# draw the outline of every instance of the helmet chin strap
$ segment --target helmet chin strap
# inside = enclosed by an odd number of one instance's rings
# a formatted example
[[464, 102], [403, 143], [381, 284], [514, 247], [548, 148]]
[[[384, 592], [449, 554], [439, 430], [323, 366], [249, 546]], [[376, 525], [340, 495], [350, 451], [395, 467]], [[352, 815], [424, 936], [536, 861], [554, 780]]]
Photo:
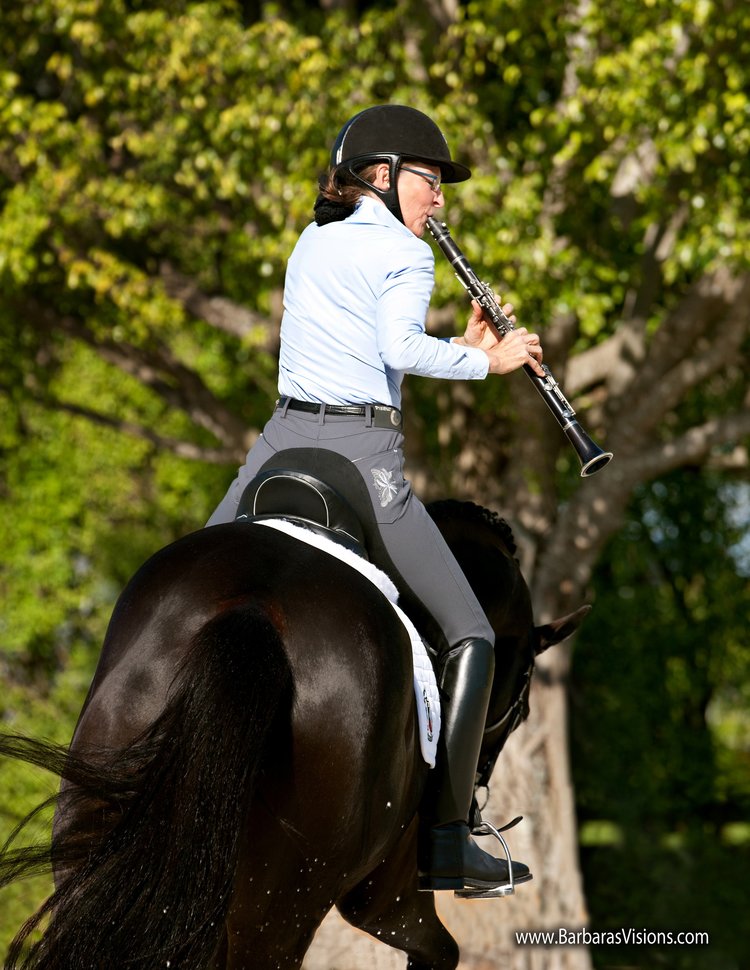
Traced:
[[389, 164], [389, 185], [388, 189], [382, 189], [363, 179], [355, 172], [349, 169], [346, 170], [356, 182], [377, 195], [384, 203], [389, 211], [404, 225], [404, 221], [398, 196], [397, 181], [398, 169], [401, 162], [401, 156], [390, 155], [384, 156], [383, 161]]

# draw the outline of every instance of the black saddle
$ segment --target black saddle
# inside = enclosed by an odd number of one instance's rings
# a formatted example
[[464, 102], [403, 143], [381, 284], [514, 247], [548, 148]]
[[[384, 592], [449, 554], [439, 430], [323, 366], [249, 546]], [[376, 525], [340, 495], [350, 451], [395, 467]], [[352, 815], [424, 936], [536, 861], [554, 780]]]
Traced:
[[392, 561], [382, 540], [367, 487], [360, 473], [350, 460], [335, 452], [321, 448], [295, 448], [279, 452], [266, 462], [246, 487], [240, 499], [236, 519], [250, 522], [271, 518], [284, 519], [326, 536], [369, 560], [389, 575], [399, 591], [400, 602], [425, 640], [434, 645], [443, 642], [442, 633], [427, 609], [411, 590]]

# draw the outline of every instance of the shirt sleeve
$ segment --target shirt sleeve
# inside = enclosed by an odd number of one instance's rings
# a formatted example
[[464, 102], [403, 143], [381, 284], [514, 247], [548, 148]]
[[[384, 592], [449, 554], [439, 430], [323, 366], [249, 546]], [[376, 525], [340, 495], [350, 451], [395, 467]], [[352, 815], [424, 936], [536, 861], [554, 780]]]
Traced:
[[490, 360], [482, 350], [464, 346], [428, 335], [425, 330], [425, 320], [434, 283], [434, 255], [426, 243], [419, 242], [419, 246], [399, 251], [394, 256], [393, 268], [387, 275], [377, 303], [376, 335], [378, 351], [384, 364], [392, 370], [423, 376], [463, 380], [486, 378]]

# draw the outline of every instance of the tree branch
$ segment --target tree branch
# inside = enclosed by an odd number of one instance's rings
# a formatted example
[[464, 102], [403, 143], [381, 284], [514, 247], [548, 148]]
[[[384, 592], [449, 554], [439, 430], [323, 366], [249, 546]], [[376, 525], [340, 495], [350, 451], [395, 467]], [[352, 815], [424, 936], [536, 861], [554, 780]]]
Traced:
[[[630, 449], [694, 388], [708, 377], [735, 362], [741, 345], [746, 336], [748, 328], [748, 301], [750, 297], [750, 273], [738, 279], [732, 279], [722, 270], [713, 275], [713, 283], [717, 284], [720, 277], [724, 278], [720, 286], [720, 302], [714, 305], [714, 310], [724, 309], [726, 317], [716, 323], [711, 334], [706, 336], [701, 343], [695, 334], [695, 319], [699, 320], [701, 332], [705, 332], [714, 321], [707, 315], [702, 317], [695, 309], [693, 318], [688, 320], [684, 329], [692, 332], [693, 340], [688, 353], [679, 357], [670, 370], [663, 370], [663, 363], [675, 358], [675, 345], [683, 343], [678, 335], [684, 317], [678, 313], [672, 314], [664, 327], [675, 333], [671, 341], [666, 331], [656, 340], [627, 395], [635, 403], [613, 431], [612, 442], [621, 441], [626, 449]], [[711, 288], [714, 294], [717, 288], [714, 284]]]
[[634, 487], [680, 467], [706, 461], [712, 449], [734, 443], [742, 451], [741, 439], [750, 435], [750, 407], [694, 427], [680, 436], [649, 449], [616, 455], [610, 467], [578, 489], [572, 501], [561, 509], [556, 528], [538, 561], [534, 576], [533, 593], [535, 601], [545, 604], [552, 614], [563, 611], [581, 598], [589, 581], [595, 564], [606, 542], [620, 529]]
[[183, 306], [190, 314], [203, 320], [220, 331], [243, 340], [259, 333], [265, 333], [265, 338], [262, 348], [270, 353], [277, 353], [279, 345], [279, 322], [281, 307], [281, 296], [280, 291], [273, 301], [276, 305], [273, 318], [253, 311], [222, 296], [209, 296], [200, 289], [193, 279], [179, 272], [169, 262], [162, 262], [159, 274], [167, 294]]
[[641, 371], [641, 378], [648, 384], [655, 383], [674, 366], [695, 353], [695, 344], [703, 334], [711, 333], [711, 339], [718, 342], [724, 339], [722, 318], [729, 314], [730, 319], [738, 313], [747, 321], [747, 297], [750, 284], [750, 274], [734, 275], [729, 268], [722, 266], [698, 279], [677, 306], [670, 312], [654, 336], [645, 367]]
[[[618, 356], [613, 362], [607, 377], [607, 383], [610, 393], [618, 394], [623, 392], [634, 380], [647, 354], [647, 332], [648, 320], [661, 290], [663, 281], [661, 267], [664, 260], [674, 247], [678, 232], [686, 217], [686, 209], [682, 207], [665, 223], [651, 223], [645, 233], [644, 250], [641, 262], [639, 283], [626, 294], [622, 310], [623, 322], [619, 329], [622, 339]], [[639, 177], [650, 178], [650, 173], [641, 170]]]
[[82, 417], [94, 423], [149, 442], [161, 450], [168, 451], [182, 458], [216, 464], [241, 464], [245, 457], [245, 450], [237, 448], [208, 448], [190, 442], [159, 434], [147, 426], [99, 412], [83, 406], [57, 399], [51, 401], [49, 397], [31, 394], [34, 398], [47, 406], [51, 405], [57, 409], [69, 414]]
[[626, 473], [634, 482], [651, 480], [677, 468], [693, 464], [704, 463], [709, 459], [711, 450], [728, 445], [735, 445], [733, 452], [735, 462], [744, 451], [746, 461], [747, 453], [742, 447], [741, 440], [750, 435], [750, 408], [717, 418], [690, 429], [684, 434], [640, 453], [626, 460]]
[[728, 313], [729, 327], [738, 313], [746, 325], [749, 276], [735, 277], [724, 267], [702, 277], [664, 320], [647, 350], [644, 319], [640, 314], [620, 324], [616, 332], [605, 341], [568, 359], [565, 378], [566, 389], [572, 396], [605, 381], [610, 392], [633, 394], [628, 384], [636, 380], [642, 386], [658, 384], [669, 370], [694, 354], [696, 341], [715, 323], [715, 340], [725, 340], [721, 316]]
[[457, 21], [458, 13], [458, 0], [425, 0], [425, 5], [429, 13], [441, 31], [445, 30]]
[[644, 338], [642, 327], [636, 327], [631, 323], [621, 323], [614, 334], [603, 342], [568, 359], [566, 363], [565, 382], [566, 392], [573, 396], [610, 379], [617, 370], [623, 358], [630, 358], [640, 356]]
[[248, 439], [248, 433], [243, 422], [216, 398], [197, 373], [184, 365], [164, 345], [147, 351], [126, 343], [96, 339], [84, 324], [71, 317], [54, 317], [59, 328], [91, 346], [102, 358], [138, 380], [156, 393], [169, 405], [185, 412], [195, 424], [209, 431], [231, 452], [244, 448]]

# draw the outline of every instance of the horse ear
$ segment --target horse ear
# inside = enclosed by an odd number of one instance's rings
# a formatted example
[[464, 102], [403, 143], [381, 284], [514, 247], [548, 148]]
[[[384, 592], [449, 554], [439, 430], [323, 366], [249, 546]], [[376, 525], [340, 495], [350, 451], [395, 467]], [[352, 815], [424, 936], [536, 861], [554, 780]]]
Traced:
[[590, 605], [584, 605], [574, 612], [554, 620], [547, 624], [535, 627], [535, 654], [539, 655], [551, 646], [564, 640], [574, 633], [592, 608]]

